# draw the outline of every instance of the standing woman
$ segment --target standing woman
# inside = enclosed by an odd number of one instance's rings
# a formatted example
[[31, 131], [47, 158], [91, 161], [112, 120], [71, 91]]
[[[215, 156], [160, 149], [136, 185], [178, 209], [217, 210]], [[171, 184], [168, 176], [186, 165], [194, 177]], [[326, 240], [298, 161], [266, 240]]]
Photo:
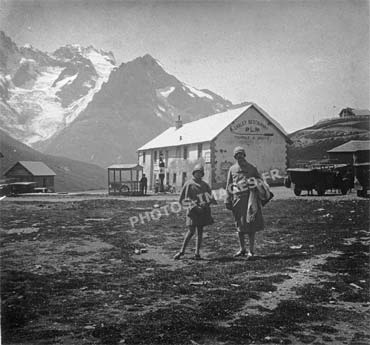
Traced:
[[[256, 181], [261, 181], [260, 176], [255, 166], [247, 162], [245, 150], [241, 147], [234, 148], [234, 156], [236, 163], [230, 167], [228, 174], [226, 188], [227, 196], [225, 204], [227, 209], [232, 211], [235, 221], [239, 241], [240, 249], [234, 256], [237, 257], [247, 255], [247, 258], [254, 256], [255, 236], [256, 232], [263, 229], [264, 225], [261, 206], [261, 202], [256, 198], [251, 198], [251, 193], [255, 192], [257, 186]], [[245, 238], [246, 233], [249, 239], [249, 252], [246, 251]]]
[[184, 184], [180, 196], [179, 202], [187, 207], [186, 224], [188, 226], [188, 230], [184, 238], [182, 248], [174, 257], [175, 260], [180, 259], [185, 253], [186, 248], [190, 240], [196, 232], [197, 235], [196, 240], [196, 245], [194, 259], [199, 260], [201, 259], [200, 252], [203, 236], [203, 227], [209, 225], [213, 224], [213, 219], [211, 215], [211, 211], [210, 204], [217, 204], [216, 200], [213, 198], [210, 186], [201, 179], [204, 175], [204, 167], [198, 163], [194, 168], [192, 172], [193, 177]]

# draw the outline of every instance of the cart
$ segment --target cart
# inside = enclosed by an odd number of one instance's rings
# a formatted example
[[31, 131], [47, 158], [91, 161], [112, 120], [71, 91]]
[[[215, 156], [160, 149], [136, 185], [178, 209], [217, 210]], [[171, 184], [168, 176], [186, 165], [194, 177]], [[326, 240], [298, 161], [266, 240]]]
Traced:
[[343, 195], [347, 194], [348, 190], [353, 187], [353, 175], [351, 172], [351, 167], [345, 164], [331, 165], [315, 165], [308, 168], [293, 168], [287, 169], [288, 173], [288, 178], [286, 183], [286, 187], [293, 183], [294, 193], [298, 197], [304, 189], [308, 194], [314, 190], [316, 191], [319, 196], [324, 195], [327, 190], [339, 190]]
[[364, 163], [360, 163], [354, 164], [355, 185], [355, 189], [357, 190], [357, 195], [360, 197], [370, 197], [370, 162], [366, 162]]

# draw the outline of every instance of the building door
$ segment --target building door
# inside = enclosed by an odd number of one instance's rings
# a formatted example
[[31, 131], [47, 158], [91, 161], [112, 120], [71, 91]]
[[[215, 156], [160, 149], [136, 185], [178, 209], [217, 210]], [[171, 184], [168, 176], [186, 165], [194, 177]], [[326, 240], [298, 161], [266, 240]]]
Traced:
[[166, 172], [166, 184], [168, 184], [169, 186], [170, 182], [169, 172]]
[[182, 187], [184, 185], [186, 181], [187, 174], [188, 173], [184, 172], [182, 174]]

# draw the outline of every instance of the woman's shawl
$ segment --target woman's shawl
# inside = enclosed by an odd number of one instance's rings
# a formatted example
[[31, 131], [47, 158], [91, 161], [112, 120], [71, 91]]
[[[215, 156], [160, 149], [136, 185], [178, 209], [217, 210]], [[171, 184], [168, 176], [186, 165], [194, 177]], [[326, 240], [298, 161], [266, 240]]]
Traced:
[[250, 192], [248, 202], [247, 212], [247, 216], [246, 219], [247, 223], [252, 223], [255, 219], [255, 217], [258, 211], [262, 206], [262, 204], [260, 203], [266, 202], [271, 199], [271, 193], [269, 187], [263, 180], [258, 178], [257, 180], [256, 178], [256, 185], [252, 188], [250, 188]]

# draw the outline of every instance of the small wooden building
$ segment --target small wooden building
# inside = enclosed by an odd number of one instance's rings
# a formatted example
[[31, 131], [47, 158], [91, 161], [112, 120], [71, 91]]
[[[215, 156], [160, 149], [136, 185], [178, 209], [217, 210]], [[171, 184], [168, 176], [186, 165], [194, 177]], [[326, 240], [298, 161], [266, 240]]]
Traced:
[[[192, 176], [192, 170], [195, 164], [202, 163], [205, 169], [204, 180], [208, 182], [212, 189], [225, 187], [228, 170], [234, 163], [233, 150], [236, 146], [242, 146], [246, 149], [247, 160], [255, 165], [264, 178], [271, 184], [278, 183], [283, 183], [283, 178], [286, 174], [287, 158], [287, 146], [291, 141], [280, 124], [255, 103], [248, 103], [241, 107], [206, 117], [199, 120], [183, 124], [180, 119], [176, 121], [176, 126], [171, 127], [138, 149], [139, 162], [144, 168], [144, 172], [148, 178], [148, 187], [152, 190], [160, 173], [165, 173], [165, 183], [179, 190], [186, 180]], [[158, 164], [162, 159], [166, 164], [163, 172]]]
[[41, 187], [46, 188], [53, 193], [55, 189], [54, 184], [54, 178], [57, 174], [44, 163], [39, 161], [19, 161], [6, 171], [3, 175], [7, 178], [12, 179], [17, 182], [35, 182], [35, 187]]
[[355, 163], [364, 163], [370, 161], [370, 140], [353, 140], [346, 143], [336, 147], [326, 152], [329, 154], [329, 158], [333, 161], [340, 163], [349, 164], [351, 165]]
[[341, 110], [339, 114], [339, 117], [343, 118], [352, 117], [370, 117], [370, 110], [366, 109], [357, 109], [349, 108], [345, 108]]
[[136, 164], [115, 164], [108, 167], [108, 194], [121, 195], [141, 195], [142, 193], [140, 189], [140, 180], [142, 176], [143, 171], [143, 167], [135, 163]]

